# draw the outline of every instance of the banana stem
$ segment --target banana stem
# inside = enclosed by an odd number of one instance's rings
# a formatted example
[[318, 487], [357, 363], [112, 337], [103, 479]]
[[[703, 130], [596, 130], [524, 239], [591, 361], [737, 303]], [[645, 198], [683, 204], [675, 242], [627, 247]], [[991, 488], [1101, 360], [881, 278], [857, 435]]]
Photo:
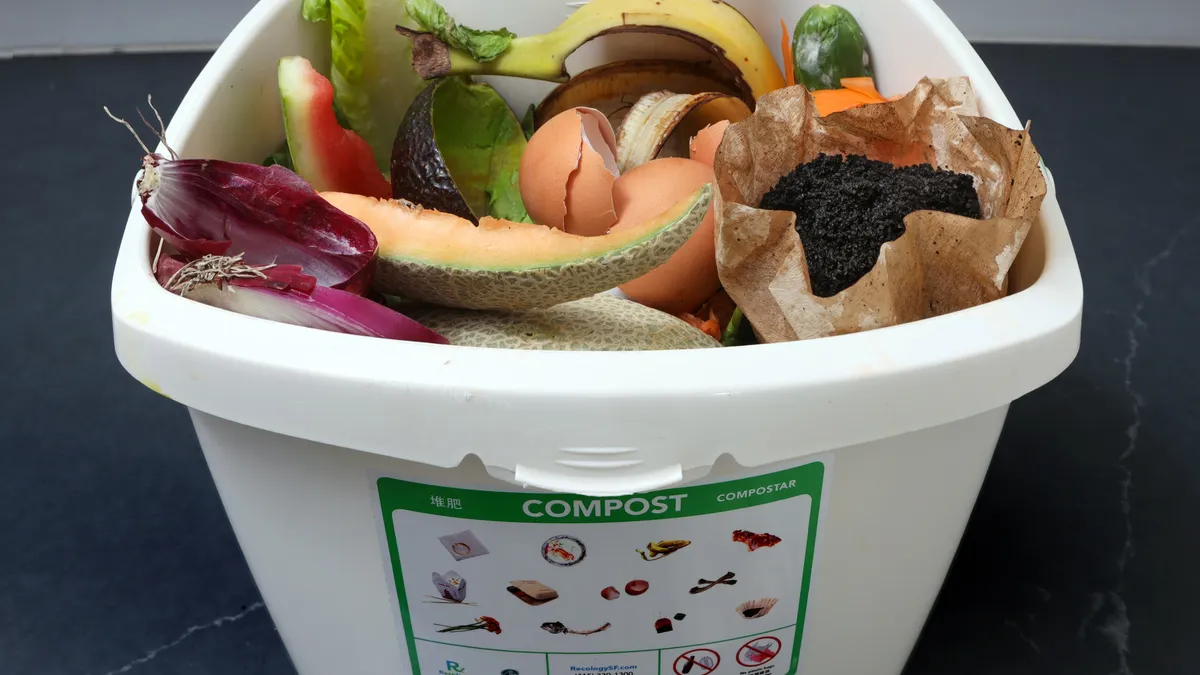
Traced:
[[465, 50], [449, 49], [449, 66], [448, 75], [493, 75], [517, 77], [555, 82], [564, 82], [570, 79], [565, 67], [566, 59], [579, 45], [563, 39], [556, 31], [543, 35], [515, 39], [508, 50], [492, 61], [484, 63], [476, 62]]

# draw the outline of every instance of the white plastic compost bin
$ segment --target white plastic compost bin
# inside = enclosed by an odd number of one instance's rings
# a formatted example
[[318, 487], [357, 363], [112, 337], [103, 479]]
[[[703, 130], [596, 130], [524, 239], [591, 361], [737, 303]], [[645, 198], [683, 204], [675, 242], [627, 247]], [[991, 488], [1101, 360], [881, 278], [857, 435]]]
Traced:
[[[131, 210], [114, 273], [112, 304], [116, 352], [126, 369], [147, 386], [187, 406], [239, 543], [291, 657], [301, 675], [656, 673], [718, 673], [894, 675], [900, 671], [941, 585], [991, 458], [1010, 402], [1060, 374], [1077, 352], [1082, 293], [1077, 264], [1052, 184], [1041, 218], [1012, 271], [1013, 293], [1002, 300], [939, 318], [844, 337], [720, 350], [632, 353], [566, 353], [487, 350], [375, 340], [272, 323], [204, 306], [163, 291], [150, 276], [153, 236], [136, 207]], [[327, 68], [328, 28], [301, 20], [298, 0], [264, 0], [238, 25], [192, 86], [166, 133], [181, 155], [258, 162], [284, 138], [275, 80], [276, 59], [298, 53]], [[1013, 128], [1024, 126], [971, 46], [931, 0], [843, 0], [870, 36], [882, 91], [906, 91], [922, 76], [970, 76], [986, 114]], [[446, 8], [473, 27], [505, 25], [525, 35], [551, 29], [566, 16], [559, 0], [450, 1]], [[642, 36], [593, 42], [571, 59], [573, 72], [615, 55], [673, 50], [671, 40]], [[779, 44], [779, 17], [795, 22], [808, 2], [744, 0], [736, 3], [775, 46]], [[517, 111], [550, 87], [544, 83], [492, 80]], [[454, 572], [468, 580], [465, 603], [439, 602], [432, 575]], [[502, 632], [437, 633], [436, 625], [463, 625], [487, 615], [501, 622]], [[731, 534], [738, 529], [778, 536], [781, 542], [752, 551]], [[539, 589], [517, 581], [537, 581], [558, 593], [547, 603], [511, 592]], [[687, 592], [700, 580], [713, 581], [730, 571], [740, 583]], [[677, 538], [692, 542], [665, 555], [646, 544]], [[647, 581], [645, 595], [626, 593], [626, 582]], [[554, 632], [554, 621], [575, 632], [609, 628], [590, 635]], [[613, 601], [600, 596], [608, 585], [622, 594]]]

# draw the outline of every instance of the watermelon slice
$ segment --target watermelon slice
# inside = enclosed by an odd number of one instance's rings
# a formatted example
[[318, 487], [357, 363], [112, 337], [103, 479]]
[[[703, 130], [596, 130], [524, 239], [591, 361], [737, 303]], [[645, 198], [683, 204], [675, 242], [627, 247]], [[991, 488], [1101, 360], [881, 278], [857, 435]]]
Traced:
[[340, 125], [333, 105], [334, 91], [330, 81], [314, 69], [307, 59], [297, 56], [281, 58], [278, 67], [278, 80], [282, 103], [287, 141], [295, 171], [317, 191], [335, 191], [389, 199], [391, 195], [390, 183], [379, 170], [370, 147], [357, 133]]

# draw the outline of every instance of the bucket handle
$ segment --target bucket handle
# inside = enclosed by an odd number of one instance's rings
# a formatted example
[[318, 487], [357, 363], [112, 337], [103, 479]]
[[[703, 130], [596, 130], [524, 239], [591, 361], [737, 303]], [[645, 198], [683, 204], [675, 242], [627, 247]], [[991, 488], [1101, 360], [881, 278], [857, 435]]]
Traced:
[[683, 469], [679, 463], [649, 470], [641, 466], [641, 460], [616, 458], [611, 455], [623, 455], [636, 451], [631, 448], [573, 448], [565, 451], [575, 455], [594, 455], [588, 459], [561, 459], [555, 462], [564, 468], [560, 471], [549, 470], [517, 464], [514, 473], [514, 481], [520, 485], [554, 492], [578, 494], [597, 497], [621, 496], [658, 490], [683, 482]]

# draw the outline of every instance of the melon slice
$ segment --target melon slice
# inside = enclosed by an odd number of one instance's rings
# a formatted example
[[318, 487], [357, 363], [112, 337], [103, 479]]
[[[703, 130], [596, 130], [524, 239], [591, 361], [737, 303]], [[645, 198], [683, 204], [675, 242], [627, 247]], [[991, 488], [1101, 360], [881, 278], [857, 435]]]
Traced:
[[338, 208], [368, 225], [380, 243], [373, 287], [382, 293], [442, 306], [472, 309], [528, 309], [545, 308], [595, 295], [646, 274], [668, 260], [689, 239], [704, 219], [712, 200], [712, 184], [706, 184], [656, 217], [602, 236], [588, 237], [573, 235], [546, 226], [482, 218], [479, 227], [457, 216], [422, 208], [403, 200], [381, 200], [343, 193], [322, 193], [323, 197]]
[[288, 147], [296, 173], [318, 191], [337, 191], [383, 198], [391, 197], [391, 184], [379, 170], [370, 147], [357, 133], [340, 125], [333, 105], [334, 93], [332, 84], [303, 57], [294, 56], [281, 59], [278, 65], [278, 82], [282, 103]]
[[675, 317], [632, 301], [609, 295], [597, 295], [544, 309], [505, 311], [482, 311], [402, 304], [396, 309], [448, 339], [452, 345], [506, 349], [574, 351], [619, 351], [718, 348], [721, 344], [702, 331]]

